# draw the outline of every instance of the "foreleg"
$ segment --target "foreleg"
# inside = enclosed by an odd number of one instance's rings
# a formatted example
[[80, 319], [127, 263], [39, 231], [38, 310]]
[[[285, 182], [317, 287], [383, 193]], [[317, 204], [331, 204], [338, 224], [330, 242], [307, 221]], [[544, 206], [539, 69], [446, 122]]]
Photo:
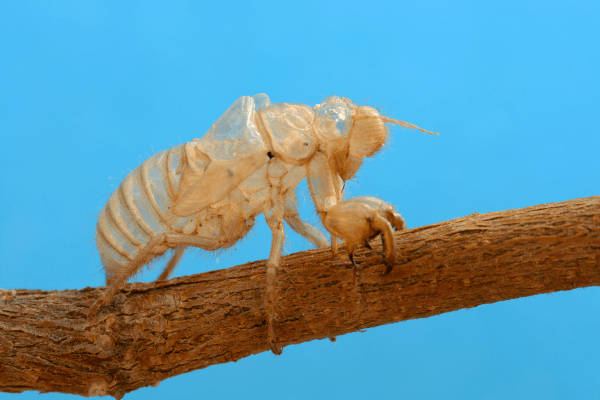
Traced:
[[331, 235], [331, 249], [334, 257], [337, 257], [338, 255], [339, 238], [337, 236]]
[[307, 166], [307, 181], [316, 209], [319, 214], [324, 225], [331, 234], [331, 249], [334, 257], [337, 257], [339, 236], [331, 230], [325, 226], [325, 219], [331, 209], [337, 205], [343, 199], [343, 182], [340, 177], [335, 171], [325, 154], [318, 152], [311, 160]]
[[333, 235], [341, 237], [346, 243], [348, 255], [356, 269], [356, 264], [353, 254], [357, 246], [362, 245], [370, 248], [368, 240], [382, 234], [383, 244], [383, 257], [386, 267], [382, 273], [386, 274], [391, 271], [396, 260], [396, 250], [393, 229], [400, 230], [407, 228], [404, 219], [394, 210], [392, 206], [379, 199], [371, 197], [361, 197], [342, 202], [331, 208], [323, 218], [324, 227]]

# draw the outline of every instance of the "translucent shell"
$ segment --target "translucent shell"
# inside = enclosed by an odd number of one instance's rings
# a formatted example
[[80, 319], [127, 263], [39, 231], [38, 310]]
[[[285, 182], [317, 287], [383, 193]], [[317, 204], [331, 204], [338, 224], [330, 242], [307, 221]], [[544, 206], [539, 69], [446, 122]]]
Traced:
[[255, 111], [258, 111], [267, 106], [271, 105], [269, 97], [265, 94], [264, 93], [260, 93], [253, 96], [251, 97], [254, 99], [255, 107]]
[[[253, 97], [245, 96], [240, 98], [230, 106], [196, 144], [197, 149], [208, 156], [213, 161], [228, 161], [237, 162], [240, 158], [255, 154], [257, 152], [266, 152], [266, 148], [261, 135], [254, 121], [255, 101]], [[264, 105], [265, 100], [261, 99], [261, 105]]]
[[[190, 168], [183, 169], [186, 187], [179, 191], [173, 209], [174, 214], [181, 217], [191, 216], [211, 205], [223, 199], [232, 190], [261, 167], [264, 163], [268, 153], [268, 149], [263, 137], [255, 123], [255, 98], [244, 96], [232, 104], [229, 108], [213, 125], [201, 139], [193, 142], [196, 152], [190, 164]], [[202, 163], [203, 168], [193, 171], [193, 166], [202, 159], [204, 154], [210, 162], [206, 165]], [[266, 94], [261, 102], [261, 106], [268, 101]]]
[[318, 144], [314, 134], [313, 124], [315, 119], [315, 115], [312, 108], [309, 106], [301, 104], [278, 103], [263, 108], [258, 114], [269, 137], [273, 151], [285, 161], [294, 165], [302, 165], [306, 163], [311, 156], [315, 153]]
[[352, 125], [351, 108], [345, 100], [338, 96], [328, 96], [322, 103], [315, 106], [314, 108], [316, 116], [315, 131], [320, 140], [324, 142], [330, 142], [340, 138], [340, 137], [347, 136]]

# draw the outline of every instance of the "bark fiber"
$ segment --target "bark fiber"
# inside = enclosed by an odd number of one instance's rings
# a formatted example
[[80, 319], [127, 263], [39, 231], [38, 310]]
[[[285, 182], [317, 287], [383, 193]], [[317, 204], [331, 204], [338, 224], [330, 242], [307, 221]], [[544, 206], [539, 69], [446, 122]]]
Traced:
[[[362, 247], [355, 252], [360, 269], [355, 282], [353, 267], [342, 248], [339, 258], [333, 258], [330, 248], [302, 252], [283, 257], [276, 279], [277, 291], [276, 335], [280, 346], [337, 336], [367, 328], [415, 318], [422, 318], [479, 305], [544, 293], [600, 285], [600, 196], [479, 215], [474, 214], [458, 219], [396, 233], [397, 263], [389, 275], [382, 275], [381, 239], [372, 240], [373, 251]], [[16, 290], [0, 292], [0, 392], [18, 392], [33, 390], [84, 395], [111, 395], [118, 398], [138, 388], [156, 384], [169, 377], [220, 363], [232, 361], [268, 350], [264, 305], [265, 283], [265, 260], [238, 266], [162, 282], [127, 284], [91, 323], [86, 317], [87, 310], [103, 292], [104, 288], [56, 291]]]

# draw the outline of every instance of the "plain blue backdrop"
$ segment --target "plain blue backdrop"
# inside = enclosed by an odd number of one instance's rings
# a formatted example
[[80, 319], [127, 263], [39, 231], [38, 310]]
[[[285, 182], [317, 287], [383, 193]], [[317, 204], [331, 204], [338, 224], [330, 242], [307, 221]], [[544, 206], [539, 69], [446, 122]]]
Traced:
[[[317, 103], [332, 94], [383, 107], [392, 116], [440, 133], [439, 137], [396, 127], [387, 150], [365, 164], [349, 188], [349, 196], [376, 195], [396, 205], [412, 228], [478, 212], [485, 213], [600, 194], [600, 141], [598, 123], [600, 107], [600, 3], [596, 1], [369, 1], [236, 2], [168, 1], [2, 1], [0, 10], [0, 287], [51, 290], [103, 285], [103, 275], [93, 241], [96, 216], [122, 178], [148, 156], [169, 146], [201, 136], [237, 97], [265, 92], [273, 102]], [[144, 388], [127, 395], [126, 399], [203, 398], [244, 399], [600, 399], [600, 289], [589, 288], [498, 303], [424, 319], [393, 324], [339, 337], [337, 343], [319, 341], [286, 347], [281, 357], [266, 353], [168, 379], [155, 388]], [[250, 236], [225, 255], [189, 255], [175, 274], [187, 275], [268, 257], [271, 234], [262, 219]], [[287, 253], [310, 248], [298, 235], [291, 233], [286, 248]], [[316, 223], [309, 195], [300, 195], [303, 217]], [[18, 395], [1, 393], [0, 399], [37, 398], [33, 391]], [[142, 279], [153, 280], [158, 271], [149, 271]], [[47, 399], [68, 397], [51, 393]]]

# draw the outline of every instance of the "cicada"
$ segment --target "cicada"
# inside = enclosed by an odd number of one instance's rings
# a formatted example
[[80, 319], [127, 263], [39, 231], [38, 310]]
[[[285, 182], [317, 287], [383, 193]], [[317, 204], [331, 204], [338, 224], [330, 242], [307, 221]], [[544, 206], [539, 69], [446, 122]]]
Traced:
[[[335, 255], [340, 238], [345, 242], [349, 256], [356, 267], [353, 253], [358, 245], [369, 246], [369, 239], [382, 234], [384, 246], [385, 274], [391, 270], [396, 258], [393, 230], [405, 229], [405, 222], [392, 206], [380, 199], [368, 197], [343, 200], [344, 183], [353, 177], [362, 165], [364, 159], [373, 155], [387, 142], [389, 135], [388, 124], [395, 124], [428, 132], [414, 125], [381, 115], [375, 108], [358, 105], [346, 98], [331, 95], [313, 107], [302, 104], [281, 103], [271, 104], [267, 95], [259, 94], [252, 97], [244, 96], [235, 101], [201, 138], [171, 148], [153, 155], [128, 175], [112, 195], [100, 213], [96, 231], [96, 242], [106, 277], [107, 291], [91, 308], [89, 316], [95, 316], [101, 307], [108, 303], [125, 282], [153, 259], [172, 249], [172, 255], [158, 279], [167, 279], [189, 246], [211, 251], [231, 247], [251, 230], [258, 215], [263, 214], [272, 233], [270, 253], [266, 266], [266, 304], [269, 346], [275, 354], [279, 354], [274, 327], [275, 279], [284, 240], [283, 221], [317, 247], [331, 246]], [[295, 189], [305, 178], [320, 220], [332, 237], [329, 242], [318, 228], [302, 220], [299, 216]]]

